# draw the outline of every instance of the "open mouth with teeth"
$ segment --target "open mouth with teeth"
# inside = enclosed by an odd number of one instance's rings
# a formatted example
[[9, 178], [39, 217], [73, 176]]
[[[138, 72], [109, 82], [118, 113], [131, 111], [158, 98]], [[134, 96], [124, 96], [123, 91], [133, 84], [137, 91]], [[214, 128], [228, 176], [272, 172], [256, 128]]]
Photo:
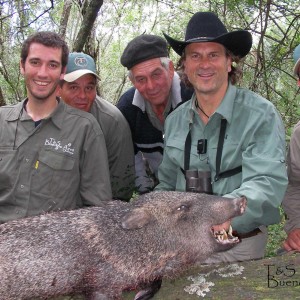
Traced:
[[220, 226], [213, 226], [211, 229], [213, 235], [217, 242], [223, 244], [232, 244], [237, 243], [239, 242], [239, 238], [233, 235], [233, 233], [231, 225], [230, 225], [227, 231], [223, 228], [222, 229], [217, 228]]

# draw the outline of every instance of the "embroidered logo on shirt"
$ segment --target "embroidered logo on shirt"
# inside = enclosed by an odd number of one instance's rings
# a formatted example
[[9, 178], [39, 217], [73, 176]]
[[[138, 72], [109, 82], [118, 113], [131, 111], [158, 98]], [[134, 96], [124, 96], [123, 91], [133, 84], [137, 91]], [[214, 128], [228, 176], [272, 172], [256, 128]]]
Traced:
[[73, 155], [74, 153], [74, 148], [71, 148], [72, 144], [71, 143], [65, 144], [67, 145], [62, 145], [61, 141], [57, 141], [53, 138], [48, 138], [50, 139], [46, 139], [45, 144], [47, 146], [51, 146], [56, 150], [60, 150], [61, 148], [63, 152]]

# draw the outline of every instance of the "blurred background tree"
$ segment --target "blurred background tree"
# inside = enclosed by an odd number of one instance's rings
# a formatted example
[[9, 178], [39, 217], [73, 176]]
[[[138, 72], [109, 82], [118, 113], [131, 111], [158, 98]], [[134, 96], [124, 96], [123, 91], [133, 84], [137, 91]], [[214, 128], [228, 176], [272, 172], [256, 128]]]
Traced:
[[[184, 39], [184, 29], [192, 14], [198, 11], [214, 11], [225, 24], [228, 30], [246, 29], [252, 33], [254, 42], [251, 52], [243, 63], [243, 69], [244, 75], [240, 85], [249, 88], [265, 97], [274, 103], [281, 113], [287, 129], [287, 139], [289, 139], [291, 129], [300, 117], [299, 100], [299, 90], [292, 72], [293, 65], [292, 54], [294, 49], [300, 42], [300, 5], [298, 1], [242, 0], [217, 0], [213, 1], [195, 0], [114, 0], [110, 1], [90, 0], [47, 0], [43, 1], [29, 0], [0, 0], [0, 105], [15, 103], [25, 96], [24, 84], [19, 72], [19, 64], [20, 46], [30, 33], [39, 30], [52, 30], [58, 32], [64, 37], [72, 51], [82, 51], [91, 55], [96, 61], [99, 74], [101, 78], [98, 89], [102, 96], [112, 103], [116, 103], [121, 95], [130, 85], [127, 76], [127, 71], [120, 63], [120, 57], [124, 48], [133, 37], [143, 33], [162, 35], [163, 31], [178, 39]], [[178, 56], [170, 49], [170, 55], [176, 64]]]

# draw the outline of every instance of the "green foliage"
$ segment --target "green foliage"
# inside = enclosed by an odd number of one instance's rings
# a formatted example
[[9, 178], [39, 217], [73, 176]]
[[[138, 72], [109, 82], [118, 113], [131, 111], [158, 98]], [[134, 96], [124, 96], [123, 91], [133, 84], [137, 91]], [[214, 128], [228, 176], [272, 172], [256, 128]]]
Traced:
[[268, 241], [266, 251], [266, 257], [270, 257], [275, 256], [277, 255], [277, 251], [282, 247], [282, 244], [286, 237], [286, 234], [283, 228], [285, 220], [284, 214], [281, 208], [281, 219], [280, 223], [269, 226], [268, 227], [268, 232], [269, 236], [268, 237]]
[[48, 12], [51, 8], [51, 3], [46, 1], [42, 2], [33, 0], [24, 1], [16, 0], [14, 1], [5, 1], [1, 4], [0, 13], [0, 87], [5, 98], [7, 104], [18, 102], [25, 96], [25, 91], [23, 81], [19, 71], [20, 48], [23, 41], [28, 35], [37, 30], [53, 30], [54, 26]]
[[[276, 3], [271, 1], [237, 0], [229, 1], [219, 0], [215, 1], [193, 0], [164, 1], [150, 0], [138, 1], [117, 0], [113, 1], [104, 1], [90, 39], [85, 51], [95, 57], [102, 80], [100, 85], [101, 95], [113, 103], [118, 100], [119, 96], [131, 85], [126, 76], [128, 71], [120, 65], [120, 56], [127, 43], [135, 36], [144, 33], [161, 35], [165, 32], [178, 39], [184, 39], [184, 32], [186, 25], [192, 14], [198, 11], [214, 11], [226, 25], [229, 31], [239, 29], [247, 29], [252, 33], [254, 42], [251, 52], [247, 57], [243, 65], [244, 77], [240, 85], [251, 89], [273, 102], [280, 111], [286, 125], [287, 134], [300, 117], [296, 82], [292, 74], [292, 51], [300, 41], [300, 14], [299, 3], [294, 1], [283, 1]], [[24, 96], [24, 88], [18, 72], [18, 56], [21, 43], [30, 33], [36, 30], [53, 30], [58, 32], [60, 21], [63, 11], [64, 0], [54, 1], [51, 8], [51, 1], [38, 2], [34, 0], [15, 0], [5, 3], [1, 11], [0, 28], [1, 47], [0, 58], [0, 83], [7, 102], [18, 101]], [[80, 2], [72, 1], [72, 8], [67, 27], [66, 39], [71, 49], [81, 25], [84, 8], [80, 6]], [[171, 49], [170, 54], [175, 63], [179, 58]], [[7, 68], [6, 73], [1, 71], [2, 64]], [[90, 52], [90, 45], [94, 45], [95, 52]], [[85, 8], [90, 0], [85, 0]]]
[[[292, 58], [292, 51], [299, 42], [300, 14], [299, 4], [290, 2], [276, 4], [265, 1], [260, 2], [239, 0], [231, 1], [166, 1], [162, 2], [152, 1], [123, 1], [119, 0], [117, 5], [103, 5], [102, 17], [99, 23], [101, 30], [100, 35], [113, 28], [113, 34], [109, 36], [109, 43], [105, 41], [105, 47], [100, 47], [106, 39], [107, 33], [102, 40], [98, 37], [100, 48], [100, 67], [101, 77], [105, 80], [101, 81], [101, 89], [104, 97], [115, 103], [121, 93], [131, 85], [126, 78], [126, 72], [119, 63], [119, 59], [125, 46], [134, 36], [144, 33], [150, 33], [160, 35], [164, 32], [178, 39], [184, 39], [184, 30], [191, 15], [197, 11], [214, 11], [225, 23], [229, 31], [239, 29], [246, 29], [251, 31], [254, 43], [251, 52], [247, 57], [243, 65], [244, 76], [240, 85], [251, 89], [274, 103], [282, 115], [288, 134], [300, 117], [296, 81], [292, 74], [293, 63]], [[171, 49], [170, 54], [176, 64], [178, 57]]]

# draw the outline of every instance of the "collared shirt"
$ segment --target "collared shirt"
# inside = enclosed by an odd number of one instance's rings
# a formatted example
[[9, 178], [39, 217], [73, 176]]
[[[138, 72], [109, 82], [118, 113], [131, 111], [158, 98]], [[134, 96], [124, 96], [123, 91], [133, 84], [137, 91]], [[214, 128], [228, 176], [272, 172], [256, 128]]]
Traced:
[[289, 182], [285, 197], [283, 201], [283, 209], [287, 215], [287, 219], [284, 228], [287, 233], [296, 228], [300, 229], [300, 122], [298, 122], [295, 127], [292, 134], [289, 147], [287, 158], [288, 176]]
[[5, 222], [13, 219], [40, 214], [51, 211], [55, 211], [93, 205], [100, 205], [101, 201], [111, 199], [111, 194], [106, 147], [103, 134], [97, 122], [93, 116], [85, 112], [71, 108], [60, 100], [57, 107], [49, 117], [42, 119], [40, 124], [36, 127], [34, 122], [23, 108], [24, 101], [14, 106], [5, 106], [0, 108], [0, 222]]
[[[153, 110], [151, 104], [147, 101], [145, 101], [146, 112], [150, 121], [153, 126], [162, 132], [164, 131], [164, 122], [160, 122], [162, 121], [157, 117], [157, 115]], [[167, 119], [166, 118], [169, 114], [172, 108], [171, 107], [171, 103], [170, 98], [169, 98], [166, 106], [163, 113], [163, 120]]]
[[90, 113], [96, 118], [103, 132], [105, 139], [107, 150], [110, 174], [110, 176], [113, 198], [124, 200], [130, 200], [133, 193], [135, 176], [134, 163], [134, 152], [131, 134], [129, 126], [126, 120], [118, 108], [104, 99], [97, 96], [91, 107]]
[[[283, 198], [287, 184], [287, 177], [285, 163], [285, 133], [283, 124], [280, 116], [273, 104], [256, 94], [248, 90], [239, 88], [229, 84], [226, 94], [217, 110], [210, 118], [206, 126], [201, 120], [195, 108], [195, 96], [188, 102], [182, 105], [168, 116], [165, 125], [165, 148], [162, 162], [159, 168], [158, 175], [160, 184], [155, 188], [159, 190], [174, 190], [185, 191], [186, 181], [180, 168], [184, 169], [184, 145], [190, 126], [192, 140], [189, 169], [194, 169], [204, 171], [210, 171], [213, 179], [216, 173], [216, 157], [220, 128], [221, 119], [226, 118], [227, 125], [220, 168], [220, 173], [229, 170], [242, 166], [242, 172], [228, 178], [224, 178], [212, 183], [214, 194], [232, 198], [243, 196], [247, 198], [248, 204], [245, 214], [233, 219], [232, 224], [234, 229], [240, 232], [248, 232], [262, 225], [268, 225], [278, 222], [280, 216], [278, 208]], [[207, 152], [203, 154], [197, 154], [197, 143], [198, 139], [207, 139]]]

